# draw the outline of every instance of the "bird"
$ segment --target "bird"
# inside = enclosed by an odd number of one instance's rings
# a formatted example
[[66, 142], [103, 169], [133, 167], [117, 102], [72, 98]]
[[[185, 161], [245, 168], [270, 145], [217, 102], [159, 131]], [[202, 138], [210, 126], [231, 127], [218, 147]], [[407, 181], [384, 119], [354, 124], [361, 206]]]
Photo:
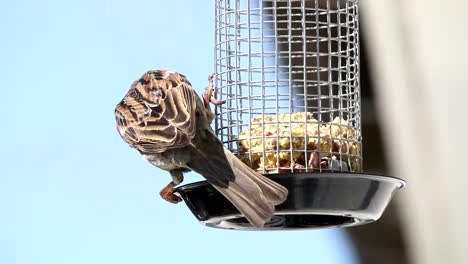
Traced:
[[183, 182], [185, 172], [193, 171], [204, 177], [208, 182], [234, 205], [253, 227], [260, 229], [273, 217], [276, 205], [283, 203], [287, 199], [288, 193], [287, 188], [255, 171], [244, 163], [225, 147], [215, 134], [210, 124], [215, 117], [210, 107], [210, 103], [218, 106], [225, 102], [214, 98], [213, 74], [209, 76], [209, 85], [205, 90], [201, 100], [185, 75], [169, 70], [150, 70], [132, 84], [128, 92], [115, 108], [116, 128], [123, 140], [129, 145], [137, 150], [150, 163], [163, 170], [168, 171], [172, 178], [171, 182], [160, 191], [161, 197], [170, 203], [177, 203], [183, 201], [174, 191], [176, 186]]

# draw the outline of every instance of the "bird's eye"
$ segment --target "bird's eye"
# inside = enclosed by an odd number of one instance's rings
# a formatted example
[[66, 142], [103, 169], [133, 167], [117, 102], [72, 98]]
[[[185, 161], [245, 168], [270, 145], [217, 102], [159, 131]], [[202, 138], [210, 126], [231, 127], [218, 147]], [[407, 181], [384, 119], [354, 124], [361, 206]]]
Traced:
[[137, 95], [136, 91], [135, 90], [131, 90], [133, 91], [130, 91], [129, 96], [132, 97], [136, 97]]

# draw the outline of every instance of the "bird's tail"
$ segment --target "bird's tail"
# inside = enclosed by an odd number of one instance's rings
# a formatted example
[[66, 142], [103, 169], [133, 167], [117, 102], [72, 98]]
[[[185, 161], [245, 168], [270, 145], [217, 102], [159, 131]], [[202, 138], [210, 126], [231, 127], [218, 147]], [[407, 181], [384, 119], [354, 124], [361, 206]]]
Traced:
[[229, 182], [228, 188], [213, 186], [219, 191], [244, 215], [251, 224], [257, 228], [261, 228], [272, 218], [275, 209], [274, 206], [282, 203], [287, 199], [288, 189], [253, 170], [236, 157], [228, 150], [224, 148], [225, 155], [234, 173], [234, 181]]

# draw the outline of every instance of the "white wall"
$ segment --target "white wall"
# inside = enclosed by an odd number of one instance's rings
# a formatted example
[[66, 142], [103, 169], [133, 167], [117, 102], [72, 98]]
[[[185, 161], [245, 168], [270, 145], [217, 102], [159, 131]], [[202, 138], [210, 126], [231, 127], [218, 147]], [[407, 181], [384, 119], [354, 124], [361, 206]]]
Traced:
[[403, 178], [408, 182], [407, 187], [396, 196], [405, 220], [404, 232], [408, 241], [411, 263], [417, 264], [468, 263], [468, 195], [468, 131], [467, 127], [468, 67], [468, 22], [467, 18], [468, 2], [452, 0], [446, 1], [430, 1], [416, 0], [402, 1], [365, 0], [360, 1], [363, 27], [370, 52], [370, 61], [376, 81], [376, 98], [380, 115], [383, 120], [384, 138], [391, 162], [392, 174]]

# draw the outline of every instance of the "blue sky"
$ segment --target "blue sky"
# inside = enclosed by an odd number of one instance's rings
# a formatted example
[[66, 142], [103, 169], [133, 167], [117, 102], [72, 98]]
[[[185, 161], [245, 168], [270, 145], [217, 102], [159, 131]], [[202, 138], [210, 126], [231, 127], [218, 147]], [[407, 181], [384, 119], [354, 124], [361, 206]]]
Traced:
[[[200, 225], [183, 204], [173, 205], [161, 200], [157, 192], [170, 181], [170, 176], [146, 162], [122, 141], [115, 129], [113, 110], [134, 80], [150, 69], [172, 69], [187, 75], [197, 91], [201, 92], [207, 84], [207, 75], [213, 71], [213, 1], [117, 1], [15, 1], [3, 1], [0, 8], [0, 75], [2, 124], [0, 135], [3, 140], [0, 150], [1, 159], [0, 194], [0, 263], [32, 263], [36, 264], [71, 263], [161, 263], [166, 262], [221, 263], [293, 263], [299, 261], [309, 263], [356, 263], [349, 241], [340, 230], [328, 230], [281, 232], [239, 232], [211, 229]], [[191, 173], [188, 182], [201, 179]]]

